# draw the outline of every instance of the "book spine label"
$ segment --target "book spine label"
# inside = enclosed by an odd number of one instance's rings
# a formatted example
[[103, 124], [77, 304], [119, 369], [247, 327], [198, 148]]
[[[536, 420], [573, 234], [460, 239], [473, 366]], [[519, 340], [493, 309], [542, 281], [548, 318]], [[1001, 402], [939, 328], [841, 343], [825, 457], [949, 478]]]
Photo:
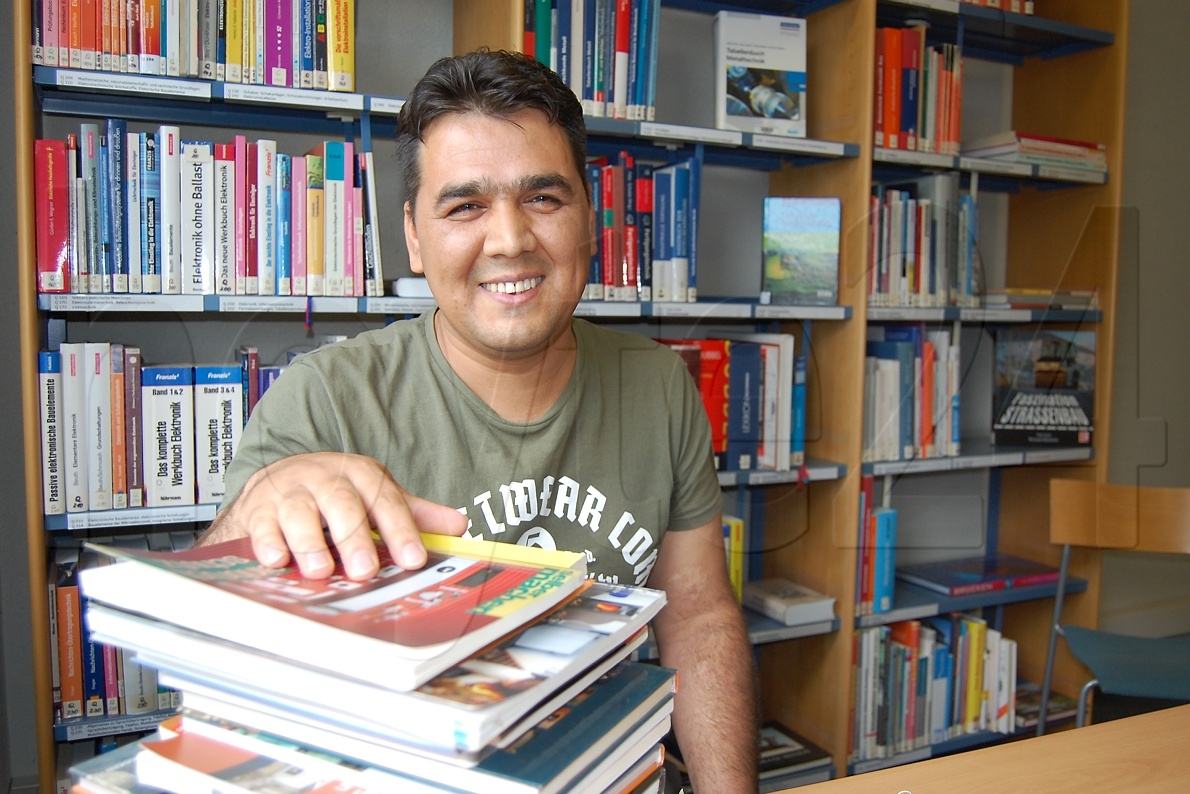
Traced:
[[182, 180], [181, 222], [184, 229], [181, 254], [186, 275], [182, 285], [183, 294], [211, 294], [215, 293], [214, 254], [217, 233], [214, 224], [214, 173], [213, 144], [202, 142], [188, 141], [183, 143], [181, 160]]
[[234, 146], [230, 144], [215, 144], [214, 201], [214, 233], [215, 237], [214, 260], [214, 290], [216, 295], [235, 295], [235, 285], [236, 208], [235, 204], [236, 182], [236, 167]]
[[145, 427], [143, 457], [146, 470], [146, 506], [193, 505], [195, 500], [194, 441], [193, 370], [189, 367], [150, 366], [142, 368], [142, 408]]
[[180, 188], [181, 160], [181, 143], [178, 126], [161, 125], [158, 135], [158, 162], [160, 178], [159, 220], [160, 226], [159, 248], [162, 283], [160, 291], [164, 294], [181, 294], [183, 279], [181, 241], [181, 192]]
[[47, 516], [65, 513], [66, 502], [63, 488], [61, 402], [62, 372], [61, 353], [44, 351], [39, 354], [39, 388], [42, 430], [41, 434], [42, 464], [43, 511]]
[[128, 507], [126, 436], [126, 423], [124, 395], [125, 385], [124, 349], [122, 344], [112, 344], [110, 352], [110, 365], [111, 467], [112, 508], [121, 509]]
[[35, 157], [35, 203], [36, 207], [38, 287], [39, 292], [56, 293], [70, 292], [70, 206], [66, 142], [62, 141], [38, 140], [34, 143]]
[[112, 464], [111, 449], [110, 382], [111, 376], [109, 343], [88, 343], [84, 345], [85, 367], [84, 386], [86, 390], [86, 431], [89, 507], [91, 511], [112, 509], [111, 473]]
[[350, 92], [355, 90], [355, 0], [327, 0], [327, 65], [329, 90]]
[[292, 291], [294, 295], [306, 296], [307, 248], [307, 192], [306, 157], [298, 155], [291, 159], [291, 241], [290, 250], [292, 262]]
[[258, 291], [260, 295], [277, 295], [276, 284], [277, 195], [276, 159], [277, 155], [276, 141], [262, 139], [257, 142], [256, 178], [257, 211], [258, 217], [256, 227]]
[[141, 404], [141, 377], [142, 361], [139, 347], [124, 346], [124, 366], [125, 376], [124, 391], [125, 413], [125, 446], [127, 466], [128, 500], [128, 507], [144, 507], [143, 432], [143, 414]]
[[200, 504], [221, 502], [225, 492], [224, 476], [239, 442], [244, 422], [240, 367], [236, 365], [195, 367], [194, 402], [194, 431], [197, 453], [197, 500]]

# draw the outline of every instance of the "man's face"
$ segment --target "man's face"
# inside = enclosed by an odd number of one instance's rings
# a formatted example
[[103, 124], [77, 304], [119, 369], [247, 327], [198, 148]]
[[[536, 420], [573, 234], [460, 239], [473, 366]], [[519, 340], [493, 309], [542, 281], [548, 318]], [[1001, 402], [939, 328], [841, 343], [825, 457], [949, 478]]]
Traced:
[[588, 276], [594, 233], [594, 213], [562, 132], [537, 111], [524, 111], [507, 120], [472, 114], [454, 114], [440, 118], [430, 125], [420, 154], [422, 179], [414, 216], [405, 205], [405, 229], [412, 271], [425, 275], [440, 308], [437, 329], [444, 340], [482, 358], [493, 357], [505, 360], [537, 353], [565, 333]]

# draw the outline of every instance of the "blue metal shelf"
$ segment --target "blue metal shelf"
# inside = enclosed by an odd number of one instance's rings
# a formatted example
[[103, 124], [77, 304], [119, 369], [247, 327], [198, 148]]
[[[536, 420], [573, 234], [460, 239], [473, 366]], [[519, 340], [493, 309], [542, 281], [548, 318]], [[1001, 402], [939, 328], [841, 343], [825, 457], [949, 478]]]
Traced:
[[882, 0], [877, 7], [877, 24], [883, 26], [899, 26], [915, 20], [927, 22], [929, 43], [962, 41], [964, 55], [986, 60], [1020, 64], [1029, 58], [1052, 59], [1110, 45], [1114, 42], [1113, 34], [1091, 28], [1036, 16], [1016, 13], [948, 0]]
[[[948, 597], [927, 589], [898, 581], [895, 586], [893, 609], [886, 613], [856, 617], [856, 626], [860, 628], [884, 625], [905, 620], [913, 620], [937, 615], [1006, 605], [1020, 602], [1053, 598], [1057, 592], [1056, 583], [1015, 587], [962, 596]], [[1082, 593], [1086, 590], [1088, 581], [1072, 576], [1067, 583], [1066, 594]]]

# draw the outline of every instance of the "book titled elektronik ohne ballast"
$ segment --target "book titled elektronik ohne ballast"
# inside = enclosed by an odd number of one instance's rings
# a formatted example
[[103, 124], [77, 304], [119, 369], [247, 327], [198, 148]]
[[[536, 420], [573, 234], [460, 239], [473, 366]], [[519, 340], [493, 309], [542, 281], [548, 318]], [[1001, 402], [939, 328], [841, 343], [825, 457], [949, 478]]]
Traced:
[[584, 555], [423, 533], [429, 561], [421, 570], [406, 570], [395, 563], [382, 542], [376, 539], [380, 565], [378, 576], [366, 581], [350, 581], [337, 559], [335, 571], [326, 579], [306, 579], [296, 567], [268, 568], [257, 561], [247, 538], [176, 552], [152, 552], [94, 545], [120, 562], [88, 570], [82, 584], [88, 599], [298, 661], [304, 664], [400, 690], [410, 690], [568, 599], [586, 581]]

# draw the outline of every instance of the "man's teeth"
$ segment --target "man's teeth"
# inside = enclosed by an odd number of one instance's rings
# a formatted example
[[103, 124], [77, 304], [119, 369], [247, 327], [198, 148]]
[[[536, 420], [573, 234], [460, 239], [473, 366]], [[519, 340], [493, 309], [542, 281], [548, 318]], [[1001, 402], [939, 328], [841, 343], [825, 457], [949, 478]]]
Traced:
[[535, 287], [542, 282], [542, 276], [514, 282], [504, 282], [488, 283], [481, 285], [486, 289], [493, 292], [507, 294], [519, 294]]

